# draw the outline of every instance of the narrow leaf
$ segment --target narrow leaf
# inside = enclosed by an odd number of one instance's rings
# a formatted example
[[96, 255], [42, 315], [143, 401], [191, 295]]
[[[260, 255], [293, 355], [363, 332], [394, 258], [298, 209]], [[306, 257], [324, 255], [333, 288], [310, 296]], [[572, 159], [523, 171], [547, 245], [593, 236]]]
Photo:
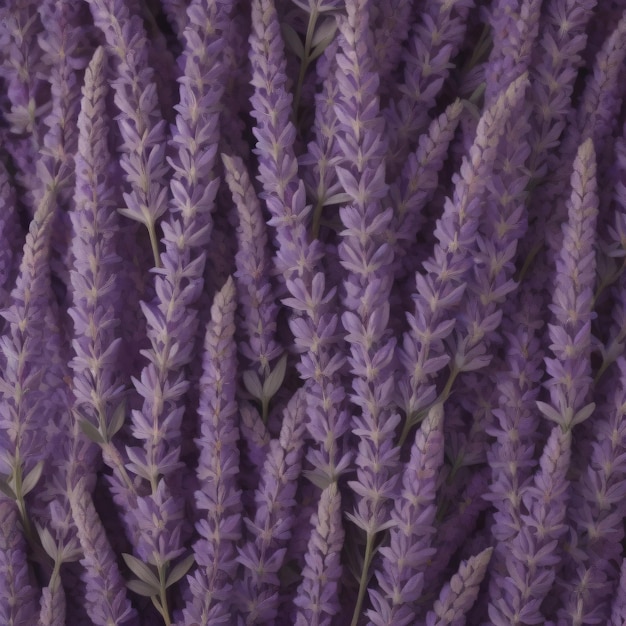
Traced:
[[243, 382], [246, 389], [255, 399], [260, 400], [263, 396], [263, 389], [260, 381], [258, 376], [256, 372], [252, 370], [248, 370], [243, 373]]
[[122, 401], [115, 410], [110, 423], [107, 431], [107, 435], [109, 440], [118, 432], [119, 432], [123, 425], [124, 425], [126, 412], [126, 403], [123, 399]]
[[317, 47], [322, 43], [326, 48], [334, 38], [337, 30], [337, 23], [334, 17], [330, 17], [325, 19], [315, 31], [312, 41], [312, 46]]
[[41, 543], [46, 553], [56, 562], [57, 558], [58, 547], [54, 539], [48, 529], [44, 527], [37, 526], [38, 532], [40, 537]]
[[285, 42], [292, 51], [302, 60], [304, 57], [304, 48], [299, 35], [288, 23], [281, 23], [281, 29], [282, 35]]
[[286, 355], [283, 355], [276, 365], [272, 372], [269, 375], [264, 382], [262, 392], [262, 397], [267, 400], [273, 397], [279, 389], [283, 382], [285, 376], [287, 359]]
[[79, 425], [83, 433], [92, 441], [100, 445], [104, 443], [105, 441], [100, 432], [96, 427], [86, 420], [80, 420]]
[[195, 562], [194, 554], [191, 554], [173, 568], [167, 579], [166, 587], [170, 587], [181, 579], [189, 570]]
[[127, 581], [126, 586], [132, 591], [137, 594], [142, 596], [149, 597], [155, 596], [159, 594], [159, 588], [154, 588], [149, 584], [141, 580], [134, 580]]
[[31, 492], [38, 482], [41, 476], [43, 469], [44, 465], [44, 461], [39, 461], [35, 466], [24, 479], [22, 485], [22, 495], [24, 496]]
[[122, 555], [125, 562], [131, 571], [142, 581], [150, 585], [158, 590], [160, 587], [159, 581], [155, 574], [149, 566], [132, 555], [124, 553]]
[[15, 494], [13, 490], [5, 478], [0, 478], [0, 491], [8, 497], [13, 500], [17, 499]]

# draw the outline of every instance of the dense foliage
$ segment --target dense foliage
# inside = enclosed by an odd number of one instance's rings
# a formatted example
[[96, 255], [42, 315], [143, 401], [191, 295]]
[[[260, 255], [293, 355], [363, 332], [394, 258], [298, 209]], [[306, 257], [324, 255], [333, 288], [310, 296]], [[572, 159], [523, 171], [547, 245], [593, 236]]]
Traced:
[[0, 5], [0, 621], [3, 626], [224, 625], [569, 625], [626, 623], [626, 351], [626, 5], [616, 0], [137, 0], [16, 0]]

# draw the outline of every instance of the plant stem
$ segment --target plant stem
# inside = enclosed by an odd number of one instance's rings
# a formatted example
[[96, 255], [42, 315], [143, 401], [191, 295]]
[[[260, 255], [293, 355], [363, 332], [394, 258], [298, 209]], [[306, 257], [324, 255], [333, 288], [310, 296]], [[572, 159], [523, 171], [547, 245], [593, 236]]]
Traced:
[[309, 15], [309, 20], [305, 39], [303, 56], [299, 71], [293, 102], [293, 112], [296, 125], [298, 125], [298, 111], [301, 97], [301, 93], [305, 75], [310, 62], [310, 55], [313, 37], [318, 15], [317, 11], [314, 7]]
[[368, 531], [367, 535], [364, 559], [359, 585], [359, 589], [356, 603], [351, 623], [351, 626], [357, 626], [361, 611], [365, 595], [369, 571], [373, 555], [374, 533]]
[[155, 267], [159, 268], [161, 267], [160, 256], [158, 246], [158, 241], [156, 231], [156, 225], [154, 220], [150, 218], [150, 220], [146, 225], [149, 234], [151, 246], [153, 254]]

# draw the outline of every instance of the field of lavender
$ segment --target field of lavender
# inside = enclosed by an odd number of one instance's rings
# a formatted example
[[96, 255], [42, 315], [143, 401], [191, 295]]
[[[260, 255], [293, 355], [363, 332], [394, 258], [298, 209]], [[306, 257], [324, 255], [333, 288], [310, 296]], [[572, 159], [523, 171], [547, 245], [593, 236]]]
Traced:
[[245, 626], [626, 625], [626, 241], [626, 3], [619, 0], [15, 0], [0, 3], [0, 617], [1, 626]]

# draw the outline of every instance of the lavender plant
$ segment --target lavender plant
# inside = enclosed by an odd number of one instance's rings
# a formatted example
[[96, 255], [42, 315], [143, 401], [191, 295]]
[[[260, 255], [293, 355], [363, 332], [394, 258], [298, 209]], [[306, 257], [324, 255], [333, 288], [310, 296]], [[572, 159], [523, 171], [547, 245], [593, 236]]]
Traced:
[[0, 622], [13, 626], [293, 625], [331, 626], [621, 624], [625, 621], [626, 369], [626, 148], [626, 15], [618, 0], [251, 0], [20, 0], [0, 8]]

